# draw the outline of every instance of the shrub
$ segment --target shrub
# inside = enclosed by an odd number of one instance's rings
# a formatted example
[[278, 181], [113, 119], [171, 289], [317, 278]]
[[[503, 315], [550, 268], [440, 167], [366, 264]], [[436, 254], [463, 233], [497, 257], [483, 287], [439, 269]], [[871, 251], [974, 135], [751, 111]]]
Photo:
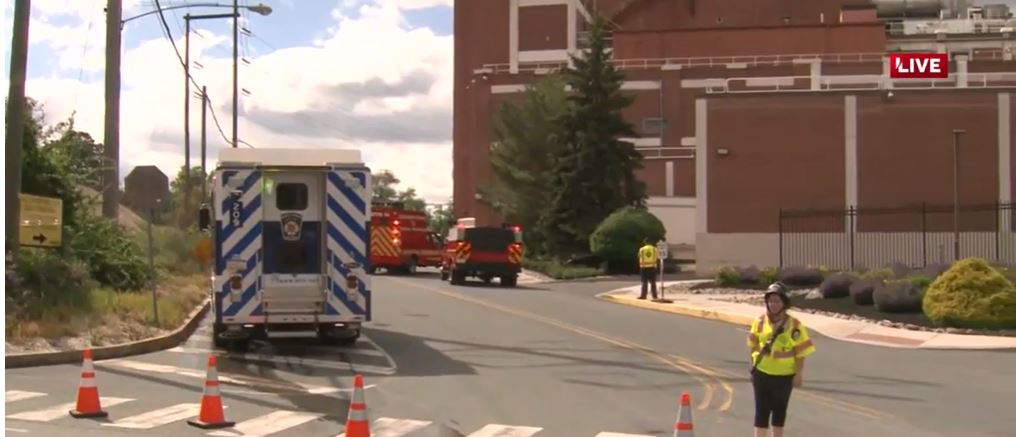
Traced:
[[880, 269], [875, 269], [864, 272], [861, 276], [862, 279], [867, 279], [884, 281], [895, 278], [895, 273], [892, 269], [886, 268], [882, 268]]
[[740, 282], [744, 284], [755, 284], [759, 283], [761, 272], [756, 266], [750, 266], [746, 268], [739, 268], [738, 271]]
[[850, 286], [858, 279], [855, 275], [848, 273], [837, 273], [826, 278], [819, 287], [820, 291], [824, 299], [841, 298], [846, 297], [850, 295]]
[[601, 269], [584, 266], [568, 266], [556, 260], [552, 260], [536, 258], [523, 258], [523, 266], [528, 269], [542, 273], [554, 279], [577, 279], [597, 276], [603, 273]]
[[767, 267], [762, 269], [759, 276], [759, 283], [766, 285], [772, 284], [778, 280], [778, 270], [774, 267]]
[[927, 277], [931, 280], [933, 280], [949, 269], [950, 264], [946, 263], [939, 263], [935, 264], [930, 264], [921, 269], [913, 272], [913, 274], [919, 274]]
[[740, 285], [741, 281], [740, 274], [735, 267], [725, 266], [717, 269], [713, 279], [717, 286], [730, 287]]
[[605, 261], [610, 271], [635, 271], [637, 267], [637, 252], [643, 243], [643, 239], [648, 238], [653, 241], [661, 241], [665, 235], [665, 229], [663, 223], [646, 209], [627, 207], [616, 211], [604, 219], [590, 237], [589, 242], [591, 251]]
[[930, 320], [938, 324], [966, 328], [990, 328], [997, 329], [1016, 328], [1016, 286], [981, 258], [968, 258], [958, 262], [931, 283], [923, 299], [923, 312]]
[[884, 282], [884, 281], [878, 279], [863, 278], [852, 283], [849, 289], [850, 297], [854, 304], [864, 306], [873, 305], [873, 294], [876, 287]]
[[129, 236], [125, 229], [113, 222], [102, 217], [82, 216], [75, 227], [68, 229], [68, 235], [74, 255], [88, 264], [92, 278], [102, 284], [118, 291], [137, 290], [147, 285], [152, 273], [141, 247]]
[[876, 286], [872, 295], [874, 306], [877, 311], [887, 313], [919, 313], [922, 309], [922, 299], [923, 291], [919, 285], [913, 281], [909, 280], [892, 280]]
[[890, 270], [895, 278], [904, 278], [911, 274], [914, 269], [906, 264], [899, 262], [895, 262], [886, 266], [886, 269]]
[[[167, 226], [153, 226], [154, 253], [155, 263], [157, 267], [173, 273], [184, 274], [193, 274], [202, 272], [202, 264], [195, 256], [194, 249], [205, 235], [193, 228], [182, 230]], [[148, 243], [147, 229], [135, 233], [137, 244], [147, 259]]]
[[86, 308], [89, 301], [89, 292], [97, 285], [89, 276], [88, 266], [78, 260], [63, 256], [54, 251], [41, 249], [23, 248], [20, 252], [14, 268], [14, 278], [15, 289], [7, 289], [7, 297], [14, 307], [9, 309], [14, 317], [21, 319], [32, 319], [41, 317], [48, 310], [61, 306], [73, 308]]
[[817, 268], [793, 267], [788, 267], [779, 272], [778, 279], [785, 284], [793, 286], [815, 286], [820, 284], [823, 280], [823, 274], [821, 269]]

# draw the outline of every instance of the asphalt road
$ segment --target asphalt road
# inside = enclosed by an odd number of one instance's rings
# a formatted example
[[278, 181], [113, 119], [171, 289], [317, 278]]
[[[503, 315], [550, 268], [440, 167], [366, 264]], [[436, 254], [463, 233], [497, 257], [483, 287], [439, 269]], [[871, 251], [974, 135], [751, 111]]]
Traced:
[[[454, 431], [443, 435], [605, 437], [611, 432], [647, 436], [672, 435], [681, 392], [691, 393], [696, 436], [750, 436], [753, 400], [747, 374], [743, 327], [628, 307], [593, 299], [594, 294], [633, 283], [616, 281], [523, 285], [514, 289], [476, 283], [454, 288], [426, 271], [417, 277], [374, 276], [375, 318], [362, 341], [352, 348], [326, 347], [310, 343], [260, 345], [245, 355], [217, 353], [227, 419], [238, 422], [233, 430], [212, 435], [335, 436], [342, 432], [354, 373], [364, 374], [370, 418], [389, 425], [390, 431], [375, 430], [374, 436], [430, 436], [439, 430]], [[804, 388], [794, 392], [787, 435], [810, 436], [1011, 436], [1016, 425], [1010, 412], [1016, 388], [1016, 354], [1009, 352], [958, 352], [891, 349], [839, 342], [815, 335], [818, 351], [808, 363]], [[203, 328], [184, 345], [171, 351], [96, 363], [99, 388], [110, 416], [106, 421], [72, 419], [66, 413], [75, 397], [80, 365], [6, 370], [6, 435], [74, 436], [105, 435], [209, 435], [184, 423], [196, 415], [209, 351], [208, 330]]]

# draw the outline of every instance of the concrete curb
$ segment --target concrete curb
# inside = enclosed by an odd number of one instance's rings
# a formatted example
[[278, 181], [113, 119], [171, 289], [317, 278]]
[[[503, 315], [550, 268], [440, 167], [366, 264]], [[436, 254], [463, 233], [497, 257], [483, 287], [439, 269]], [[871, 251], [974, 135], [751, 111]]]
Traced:
[[[92, 347], [93, 360], [97, 361], [102, 360], [149, 353], [174, 347], [185, 341], [197, 328], [210, 307], [210, 299], [206, 300], [192, 311], [183, 325], [170, 333], [159, 337], [155, 337], [117, 345], [97, 347]], [[7, 369], [61, 364], [78, 363], [82, 360], [83, 349], [51, 352], [11, 354], [5, 356], [5, 365]]]
[[691, 308], [674, 305], [666, 307], [647, 301], [621, 298], [613, 295], [619, 290], [615, 290], [595, 295], [599, 299], [629, 306], [669, 313], [721, 321], [732, 324], [747, 325], [751, 324], [754, 318], [742, 315], [719, 311], [696, 308]]
[[[594, 296], [598, 299], [622, 305], [711, 320], [715, 320], [738, 325], [749, 326], [756, 317], [741, 314], [698, 308], [685, 307], [678, 305], [663, 306], [646, 300], [639, 300], [628, 298], [623, 298], [615, 295], [628, 292], [633, 288], [637, 289], [639, 287], [627, 287], [605, 292]], [[831, 339], [844, 342], [899, 349], [933, 350], [948, 351], [999, 351], [1016, 350], [1016, 348], [1009, 346], [985, 346], [973, 345], [953, 346], [923, 345], [912, 347], [846, 337], [812, 326], [810, 330]]]

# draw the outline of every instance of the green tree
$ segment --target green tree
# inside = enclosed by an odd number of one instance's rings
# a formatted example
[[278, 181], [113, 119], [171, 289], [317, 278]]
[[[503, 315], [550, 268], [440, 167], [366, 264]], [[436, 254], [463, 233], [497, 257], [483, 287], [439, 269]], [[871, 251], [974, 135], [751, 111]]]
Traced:
[[79, 212], [84, 206], [83, 196], [76, 188], [81, 181], [63, 165], [67, 162], [60, 160], [58, 155], [52, 153], [52, 146], [44, 144], [45, 130], [45, 109], [34, 99], [26, 98], [26, 105], [22, 157], [22, 193], [62, 198], [63, 219], [64, 225], [74, 225], [77, 221]]
[[437, 205], [427, 210], [428, 220], [431, 231], [443, 236], [447, 234], [448, 231], [455, 221], [453, 210], [453, 206], [450, 201], [449, 203], [441, 205]]
[[91, 135], [74, 129], [74, 118], [58, 123], [47, 131], [48, 140], [46, 146], [47, 151], [54, 162], [76, 178], [79, 184], [98, 191], [102, 191], [102, 172], [104, 168], [103, 144], [95, 142]]
[[[176, 176], [170, 184], [171, 199], [167, 199], [163, 201], [164, 206], [159, 213], [170, 212], [169, 217], [156, 217], [156, 222], [164, 223], [168, 221], [182, 229], [197, 225], [198, 210], [202, 202], [201, 195], [201, 183], [209, 183], [207, 176], [203, 174], [200, 166], [192, 167], [190, 173], [190, 191], [189, 204], [186, 200], [185, 191], [187, 172], [182, 165]], [[150, 212], [146, 211], [141, 214], [147, 218]], [[212, 190], [209, 185], [208, 190]]]
[[564, 79], [558, 76], [551, 76], [526, 88], [519, 103], [505, 102], [501, 107], [494, 123], [494, 140], [491, 150], [492, 181], [480, 188], [481, 193], [494, 209], [509, 222], [516, 223], [525, 228], [524, 237], [527, 247], [540, 248], [545, 240], [537, 225], [547, 212], [546, 208], [533, 206], [549, 205], [552, 199], [549, 187], [554, 181], [553, 174], [555, 157], [561, 153], [564, 132], [559, 121], [569, 108]]
[[373, 173], [372, 178], [373, 193], [372, 202], [402, 202], [406, 209], [422, 211], [426, 211], [426, 202], [422, 199], [418, 198], [414, 188], [409, 188], [400, 192], [395, 186], [402, 183], [390, 170], [383, 170], [378, 173]]
[[632, 103], [633, 99], [620, 92], [624, 77], [609, 61], [605, 22], [602, 17], [596, 16], [590, 29], [590, 45], [577, 56], [572, 56], [573, 66], [566, 71], [565, 78], [573, 92], [568, 98], [571, 104], [560, 120], [564, 133], [563, 146], [554, 162], [554, 182], [550, 185], [552, 193], [549, 212], [541, 222], [540, 230], [547, 235], [546, 250], [559, 254], [589, 252], [588, 239], [601, 221], [614, 211], [624, 206], [645, 207], [645, 185], [636, 178], [635, 172], [641, 167], [641, 155], [632, 144], [619, 138], [636, 136], [634, 129], [622, 116], [622, 110]]

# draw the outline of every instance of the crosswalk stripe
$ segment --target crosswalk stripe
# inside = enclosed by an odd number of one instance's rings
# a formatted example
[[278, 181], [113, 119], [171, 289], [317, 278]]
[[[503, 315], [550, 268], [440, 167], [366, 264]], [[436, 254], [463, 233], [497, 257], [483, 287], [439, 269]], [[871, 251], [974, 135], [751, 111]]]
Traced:
[[173, 422], [197, 416], [201, 405], [197, 403], [183, 403], [172, 406], [140, 414], [122, 419], [113, 423], [104, 423], [103, 426], [116, 427], [134, 429], [148, 429], [167, 424]]
[[[69, 417], [69, 411], [76, 408], [76, 402], [70, 402], [49, 408], [24, 412], [6, 416], [9, 419], [13, 419], [40, 422], [48, 422], [63, 417]], [[103, 408], [111, 407], [117, 405], [135, 400], [134, 399], [113, 397], [100, 397], [100, 403]]]
[[611, 432], [600, 432], [594, 437], [655, 437], [651, 435], [635, 434], [619, 433]]
[[508, 425], [490, 424], [467, 436], [468, 437], [529, 437], [536, 434], [544, 428], [537, 427], [513, 426]]
[[[218, 376], [219, 382], [249, 387], [273, 388], [285, 390], [291, 390], [299, 388], [312, 394], [327, 394], [342, 391], [340, 388], [319, 386], [292, 382], [274, 381], [263, 379], [249, 378], [243, 380], [220, 373]], [[113, 359], [97, 363], [101, 366], [110, 365], [138, 371], [180, 375], [203, 380], [207, 377], [205, 370], [200, 371], [167, 365], [119, 359]]]
[[213, 436], [232, 437], [255, 437], [266, 436], [290, 428], [295, 427], [324, 416], [323, 414], [280, 410], [262, 416], [244, 421], [236, 424], [232, 430], [223, 430], [211, 432], [207, 435]]
[[7, 390], [5, 393], [5, 402], [14, 402], [22, 400], [29, 399], [47, 395], [44, 393], [34, 392], [15, 390]]
[[432, 422], [428, 421], [408, 419], [381, 418], [374, 420], [374, 429], [371, 436], [378, 437], [397, 437], [405, 435], [428, 426]]

